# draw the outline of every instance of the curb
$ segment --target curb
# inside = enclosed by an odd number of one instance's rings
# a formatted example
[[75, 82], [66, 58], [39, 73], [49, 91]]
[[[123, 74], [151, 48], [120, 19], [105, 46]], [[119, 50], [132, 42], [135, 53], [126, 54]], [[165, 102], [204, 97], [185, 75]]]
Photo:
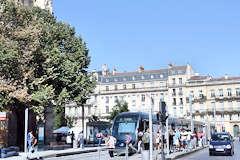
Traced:
[[[40, 155], [39, 159], [51, 158], [56, 157], [60, 157], [72, 155], [80, 154], [87, 153], [96, 152], [99, 150], [95, 149], [91, 149], [89, 150], [77, 151], [62, 153], [55, 153], [47, 155], [41, 156]], [[34, 160], [37, 158], [32, 158], [29, 160]]]
[[171, 160], [173, 160], [184, 157], [184, 156], [194, 153], [203, 149], [207, 148], [209, 146], [206, 146], [199, 148], [195, 150], [184, 153], [183, 153], [172, 158]]

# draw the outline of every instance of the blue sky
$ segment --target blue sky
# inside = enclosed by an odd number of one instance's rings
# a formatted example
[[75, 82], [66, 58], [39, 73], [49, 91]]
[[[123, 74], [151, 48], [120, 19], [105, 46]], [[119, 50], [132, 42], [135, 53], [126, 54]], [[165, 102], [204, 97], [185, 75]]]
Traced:
[[240, 76], [239, 61], [240, 63], [240, 1], [238, 0], [53, 0], [54, 13], [58, 20], [68, 23], [76, 28], [77, 35], [81, 35], [88, 45], [92, 59], [90, 67], [90, 70], [95, 69], [100, 70], [103, 63], [110, 69], [116, 67], [118, 72], [137, 70], [139, 65], [143, 65], [146, 70], [166, 68], [168, 63], [171, 62], [176, 65], [185, 65], [188, 61], [200, 75], [210, 74], [214, 77], [220, 77], [227, 73], [231, 76]]

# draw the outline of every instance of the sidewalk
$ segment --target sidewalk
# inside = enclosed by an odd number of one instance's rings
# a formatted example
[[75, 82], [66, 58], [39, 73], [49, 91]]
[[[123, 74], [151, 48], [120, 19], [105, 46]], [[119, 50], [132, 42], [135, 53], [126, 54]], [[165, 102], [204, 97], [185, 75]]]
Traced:
[[[32, 159], [39, 157], [43, 159], [43, 158], [58, 157], [71, 155], [78, 154], [93, 152], [97, 152], [98, 151], [98, 147], [86, 147], [83, 149], [78, 148], [76, 149], [72, 149], [74, 148], [63, 150], [54, 150], [42, 151], [38, 151], [38, 152], [33, 154], [33, 156], [31, 156], [31, 160]], [[20, 151], [19, 156], [10, 157], [6, 158], [3, 159], [5, 160], [26, 160], [27, 158], [26, 159], [26, 154], [22, 152], [21, 153]]]
[[[88, 153], [92, 152], [96, 152], [98, 151], [98, 147], [87, 147], [83, 149], [78, 148], [76, 149], [70, 148], [72, 149], [60, 150], [53, 150], [43, 151], [39, 151], [32, 157], [30, 158], [37, 158], [37, 156], [44, 159], [45, 158], [58, 157], [71, 155], [78, 154]], [[200, 147], [193, 150], [186, 152], [186, 151], [171, 153], [168, 157], [166, 154], [166, 159], [168, 160], [172, 160], [180, 158], [184, 156], [198, 151], [207, 147], [209, 146], [203, 146], [205, 147]], [[4, 160], [25, 160], [27, 159], [25, 153], [20, 153], [19, 156], [4, 158]], [[142, 155], [140, 154], [136, 154], [132, 156], [129, 156], [129, 159], [135, 160], [142, 159]], [[161, 154], [157, 154], [157, 152], [156, 151], [152, 151], [154, 152], [153, 155], [154, 160], [158, 160], [161, 159]], [[106, 147], [101, 147], [104, 148]]]

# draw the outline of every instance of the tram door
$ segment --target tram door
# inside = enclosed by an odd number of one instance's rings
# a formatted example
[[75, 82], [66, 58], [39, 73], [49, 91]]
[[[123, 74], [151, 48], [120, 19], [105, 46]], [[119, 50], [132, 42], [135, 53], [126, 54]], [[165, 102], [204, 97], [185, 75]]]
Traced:
[[238, 137], [239, 131], [239, 126], [238, 125], [234, 125], [234, 137]]

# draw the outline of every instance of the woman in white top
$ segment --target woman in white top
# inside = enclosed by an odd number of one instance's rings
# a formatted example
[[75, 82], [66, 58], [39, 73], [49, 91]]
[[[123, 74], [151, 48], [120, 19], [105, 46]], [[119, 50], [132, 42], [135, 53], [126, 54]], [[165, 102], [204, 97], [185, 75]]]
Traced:
[[107, 147], [108, 145], [109, 150], [109, 154], [112, 159], [114, 157], [113, 152], [114, 147], [115, 149], [116, 139], [116, 138], [112, 136], [108, 136], [108, 140], [106, 142]]

